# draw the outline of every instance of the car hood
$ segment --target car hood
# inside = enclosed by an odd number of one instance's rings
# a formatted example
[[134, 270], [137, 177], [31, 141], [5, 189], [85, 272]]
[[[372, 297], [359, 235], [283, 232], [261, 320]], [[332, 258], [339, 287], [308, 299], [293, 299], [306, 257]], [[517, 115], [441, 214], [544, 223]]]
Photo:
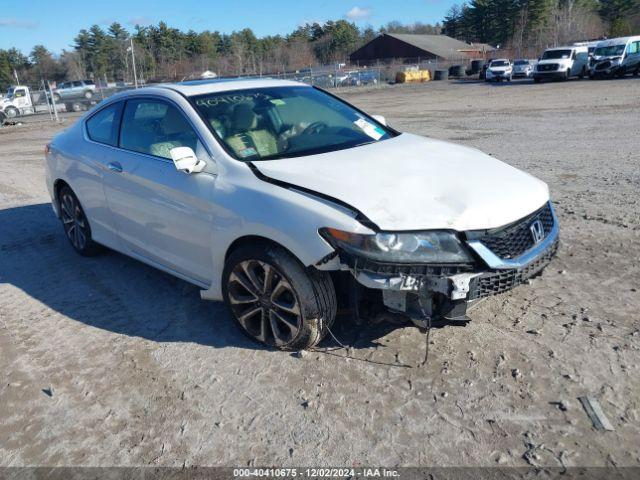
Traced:
[[345, 202], [360, 211], [383, 230], [396, 231], [430, 229], [451, 229], [461, 231], [494, 228], [516, 221], [541, 207], [549, 198], [548, 188], [544, 182], [475, 149], [405, 133], [390, 139], [350, 149], [304, 157], [254, 162], [260, 172], [268, 177], [323, 194]]
[[512, 68], [511, 67], [503, 66], [499, 66], [495, 67], [489, 67], [489, 71], [490, 70], [494, 72], [503, 72], [508, 70]]
[[543, 59], [538, 62], [538, 65], [553, 64], [561, 64], [566, 63], [570, 61], [570, 59]]

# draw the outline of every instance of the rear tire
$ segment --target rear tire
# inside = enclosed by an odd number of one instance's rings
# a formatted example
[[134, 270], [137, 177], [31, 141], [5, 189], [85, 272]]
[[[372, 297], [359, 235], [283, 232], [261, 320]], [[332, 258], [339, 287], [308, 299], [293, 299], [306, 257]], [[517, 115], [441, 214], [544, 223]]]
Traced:
[[66, 236], [74, 250], [82, 256], [94, 256], [101, 252], [103, 248], [98, 244], [92, 240], [90, 225], [82, 207], [75, 193], [67, 186], [63, 186], [60, 190], [58, 196], [58, 203], [60, 212], [60, 216]]
[[233, 317], [248, 336], [264, 344], [283, 350], [301, 350], [311, 348], [322, 340], [335, 320], [337, 305], [336, 295], [333, 283], [328, 273], [305, 267], [291, 254], [283, 248], [275, 245], [263, 244], [241, 247], [232, 252], [226, 262], [222, 277], [223, 297]]

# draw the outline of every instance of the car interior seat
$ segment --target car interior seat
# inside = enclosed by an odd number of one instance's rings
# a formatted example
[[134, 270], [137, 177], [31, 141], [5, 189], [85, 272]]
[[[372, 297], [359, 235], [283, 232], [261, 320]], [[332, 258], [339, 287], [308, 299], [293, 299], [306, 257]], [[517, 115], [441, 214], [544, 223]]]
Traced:
[[234, 151], [240, 158], [255, 156], [255, 152], [261, 156], [268, 156], [278, 153], [277, 136], [269, 130], [260, 125], [260, 118], [254, 111], [251, 105], [247, 103], [239, 103], [233, 109], [232, 114], [231, 131], [225, 141]]

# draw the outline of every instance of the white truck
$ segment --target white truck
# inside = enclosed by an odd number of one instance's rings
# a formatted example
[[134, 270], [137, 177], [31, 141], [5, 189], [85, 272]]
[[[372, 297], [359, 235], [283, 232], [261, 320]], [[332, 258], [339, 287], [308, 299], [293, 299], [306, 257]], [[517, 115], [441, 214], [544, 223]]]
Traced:
[[35, 113], [35, 109], [32, 100], [29, 88], [25, 86], [13, 86], [9, 88], [6, 96], [0, 99], [0, 112], [7, 118], [13, 118], [17, 116], [31, 114]]
[[623, 76], [629, 73], [636, 75], [640, 74], [640, 36], [631, 36], [604, 40], [598, 43], [590, 59], [589, 68], [589, 74], [590, 78], [619, 76]]
[[545, 51], [536, 66], [533, 76], [536, 83], [540, 82], [544, 79], [554, 79], [567, 80], [573, 77], [584, 78], [588, 73], [588, 46], [573, 45], [571, 46], [550, 48]]

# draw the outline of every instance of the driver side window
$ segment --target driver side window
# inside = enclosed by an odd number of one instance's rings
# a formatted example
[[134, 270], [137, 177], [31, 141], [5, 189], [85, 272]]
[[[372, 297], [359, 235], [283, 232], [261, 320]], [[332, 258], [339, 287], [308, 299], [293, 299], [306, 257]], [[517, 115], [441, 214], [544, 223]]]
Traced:
[[128, 100], [124, 111], [120, 136], [120, 147], [129, 150], [171, 160], [170, 150], [177, 147], [191, 147], [196, 153], [201, 149], [201, 145], [195, 132], [183, 114], [175, 107], [163, 101], [148, 99]]

